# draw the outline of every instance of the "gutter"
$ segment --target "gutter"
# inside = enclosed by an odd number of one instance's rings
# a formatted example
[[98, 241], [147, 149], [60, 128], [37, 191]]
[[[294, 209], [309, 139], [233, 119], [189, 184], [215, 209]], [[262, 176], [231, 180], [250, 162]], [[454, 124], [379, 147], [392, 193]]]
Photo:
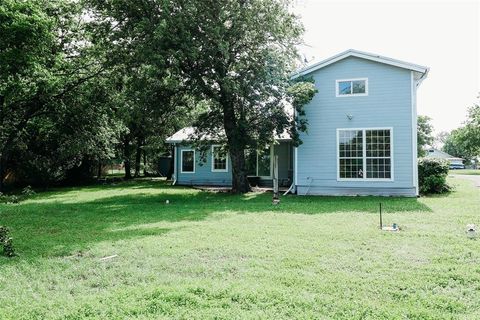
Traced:
[[428, 67], [426, 70], [418, 80], [416, 80], [416, 87], [418, 88], [420, 85], [426, 78], [428, 74], [430, 69]]

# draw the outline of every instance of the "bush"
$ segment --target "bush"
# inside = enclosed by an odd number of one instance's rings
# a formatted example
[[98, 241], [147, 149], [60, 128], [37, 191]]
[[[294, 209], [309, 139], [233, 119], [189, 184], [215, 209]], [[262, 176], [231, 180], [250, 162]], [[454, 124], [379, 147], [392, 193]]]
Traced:
[[24, 188], [23, 187], [22, 194], [23, 195], [28, 197], [29, 196], [31, 196], [36, 194], [35, 192], [30, 185], [29, 185]]
[[420, 193], [425, 194], [444, 193], [450, 191], [451, 187], [447, 184], [446, 180], [449, 170], [449, 162], [445, 160], [441, 159], [427, 158], [421, 158], [418, 162], [418, 169], [419, 187]]
[[0, 203], [15, 204], [19, 203], [20, 199], [17, 195], [7, 195], [0, 193]]
[[9, 231], [6, 227], [0, 226], [0, 246], [3, 247], [3, 255], [8, 257], [12, 257], [16, 255], [14, 249], [13, 244], [13, 240], [9, 235]]

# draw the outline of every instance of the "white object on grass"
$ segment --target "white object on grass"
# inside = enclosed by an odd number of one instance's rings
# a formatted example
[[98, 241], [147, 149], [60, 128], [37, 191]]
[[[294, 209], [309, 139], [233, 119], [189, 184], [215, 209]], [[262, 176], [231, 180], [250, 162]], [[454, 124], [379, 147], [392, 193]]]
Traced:
[[468, 224], [467, 227], [466, 233], [468, 238], [469, 238], [473, 239], [477, 237], [476, 227], [475, 224]]
[[100, 261], [103, 261], [112, 259], [118, 256], [119, 255], [114, 254], [116, 255], [113, 255], [101, 258]]

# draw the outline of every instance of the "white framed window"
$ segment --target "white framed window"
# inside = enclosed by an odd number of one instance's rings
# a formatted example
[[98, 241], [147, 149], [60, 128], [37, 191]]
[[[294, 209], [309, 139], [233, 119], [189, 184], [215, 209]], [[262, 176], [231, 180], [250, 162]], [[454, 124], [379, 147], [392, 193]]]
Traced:
[[364, 180], [369, 181], [375, 180], [382, 181], [393, 181], [393, 147], [392, 128], [368, 128], [364, 129], [337, 129], [337, 180], [356, 181], [360, 181]]
[[212, 166], [211, 171], [214, 172], [228, 172], [228, 153], [224, 150], [222, 150], [222, 147], [218, 145], [212, 145], [211, 154], [211, 158]]
[[195, 173], [195, 150], [181, 150], [181, 173]]
[[368, 78], [357, 78], [355, 79], [346, 79], [336, 80], [336, 97], [362, 96], [368, 96]]

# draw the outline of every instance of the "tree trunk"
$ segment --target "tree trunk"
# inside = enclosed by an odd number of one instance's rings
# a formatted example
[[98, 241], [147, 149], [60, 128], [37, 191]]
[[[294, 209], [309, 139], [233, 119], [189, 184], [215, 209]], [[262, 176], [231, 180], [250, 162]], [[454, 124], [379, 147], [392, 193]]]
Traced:
[[[224, 94], [221, 98], [221, 103], [223, 110], [223, 116], [224, 127], [228, 143], [232, 166], [232, 193], [245, 193], [251, 190], [248, 182], [247, 177], [245, 157], [245, 143], [243, 140], [246, 135], [242, 131], [243, 126], [239, 125], [235, 114], [234, 105], [228, 98], [228, 96]], [[243, 121], [241, 117], [239, 121]]]
[[101, 179], [102, 173], [102, 163], [100, 159], [98, 159], [97, 177], [97, 181], [99, 179]]
[[144, 149], [142, 153], [143, 155], [143, 174], [144, 176], [148, 176], [150, 174], [147, 171], [147, 158], [145, 150]]
[[250, 191], [250, 187], [248, 183], [247, 176], [245, 161], [244, 149], [240, 148], [236, 146], [230, 146], [230, 154], [232, 165], [232, 193], [245, 193]]
[[4, 184], [5, 172], [3, 164], [3, 158], [1, 154], [0, 155], [0, 193], [4, 192]]
[[125, 179], [132, 179], [131, 172], [131, 163], [130, 156], [131, 158], [130, 146], [130, 142], [128, 138], [125, 138], [124, 141], [124, 161], [125, 175]]
[[135, 168], [134, 177], [139, 177], [140, 175], [140, 168], [142, 151], [141, 146], [141, 141], [139, 138], [137, 141], [135, 159]]

